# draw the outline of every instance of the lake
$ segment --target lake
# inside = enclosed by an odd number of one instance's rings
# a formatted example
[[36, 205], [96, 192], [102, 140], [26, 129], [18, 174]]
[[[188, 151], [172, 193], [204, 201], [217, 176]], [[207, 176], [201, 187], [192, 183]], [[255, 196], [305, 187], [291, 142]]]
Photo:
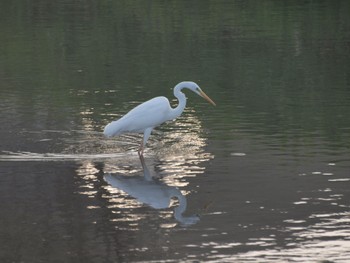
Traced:
[[[348, 262], [350, 253], [350, 1], [187, 1], [31, 1], [21, 2], [4, 0], [0, 5], [0, 201], [0, 262], [179, 262]], [[102, 133], [106, 124], [120, 117], [137, 105], [156, 96], [167, 96], [174, 108], [177, 104], [172, 87], [184, 80], [194, 81], [217, 103], [216, 108], [190, 91], [185, 91], [188, 100], [186, 109], [179, 118], [156, 128], [148, 141], [143, 158], [139, 158], [137, 151], [142, 135], [128, 134], [113, 138], [105, 138]]]

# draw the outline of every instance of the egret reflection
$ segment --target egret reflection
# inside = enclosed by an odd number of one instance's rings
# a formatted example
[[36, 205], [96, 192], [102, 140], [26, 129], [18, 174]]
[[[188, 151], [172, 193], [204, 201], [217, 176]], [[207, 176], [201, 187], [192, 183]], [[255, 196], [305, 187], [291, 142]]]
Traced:
[[121, 190], [137, 200], [139, 202], [156, 209], [165, 209], [171, 206], [173, 198], [177, 198], [179, 205], [174, 210], [174, 218], [183, 225], [191, 225], [196, 223], [199, 221], [199, 217], [195, 215], [191, 216], [185, 216], [182, 214], [186, 211], [187, 205], [187, 200], [186, 198], [177, 187], [168, 185], [157, 180], [159, 175], [150, 172], [142, 155], [139, 156], [143, 170], [143, 176], [127, 176], [116, 173], [106, 173], [104, 176], [105, 181], [114, 188]]

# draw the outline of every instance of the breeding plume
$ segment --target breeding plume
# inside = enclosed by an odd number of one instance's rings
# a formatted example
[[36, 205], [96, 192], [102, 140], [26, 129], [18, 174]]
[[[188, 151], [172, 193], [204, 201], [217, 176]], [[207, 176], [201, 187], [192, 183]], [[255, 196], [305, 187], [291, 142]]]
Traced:
[[178, 106], [174, 108], [171, 107], [168, 99], [162, 96], [156, 97], [145, 102], [137, 106], [131, 110], [121, 118], [108, 124], [104, 129], [104, 135], [108, 137], [120, 135], [124, 133], [143, 133], [143, 137], [138, 151], [139, 155], [143, 155], [144, 148], [151, 133], [154, 128], [167, 121], [172, 120], [181, 115], [186, 105], [186, 97], [182, 90], [183, 89], [188, 89], [202, 97], [215, 106], [216, 105], [201, 89], [196, 83], [189, 81], [185, 81], [178, 84], [174, 87], [174, 95], [178, 100]]

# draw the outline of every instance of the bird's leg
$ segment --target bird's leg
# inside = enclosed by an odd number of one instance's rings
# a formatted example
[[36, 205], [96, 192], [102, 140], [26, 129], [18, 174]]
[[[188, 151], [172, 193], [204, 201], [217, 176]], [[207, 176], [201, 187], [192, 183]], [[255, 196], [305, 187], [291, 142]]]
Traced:
[[139, 156], [143, 156], [144, 147], [143, 138], [142, 138], [140, 146], [138, 150], [138, 152]]
[[143, 137], [138, 151], [139, 155], [143, 155], [143, 152], [148, 139], [151, 134], [151, 133], [153, 129], [153, 127], [145, 129]]

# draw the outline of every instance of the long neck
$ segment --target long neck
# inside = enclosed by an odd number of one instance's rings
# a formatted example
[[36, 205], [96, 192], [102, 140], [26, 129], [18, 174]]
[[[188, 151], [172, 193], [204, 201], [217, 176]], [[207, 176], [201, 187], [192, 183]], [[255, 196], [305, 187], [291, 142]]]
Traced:
[[172, 193], [172, 197], [174, 197], [178, 198], [179, 204], [174, 210], [175, 211], [174, 215], [176, 219], [181, 219], [182, 217], [183, 212], [185, 211], [187, 206], [187, 202], [186, 198], [179, 190], [175, 188]]
[[181, 91], [184, 87], [184, 83], [180, 83], [174, 87], [174, 95], [178, 100], [178, 106], [172, 109], [172, 112], [171, 119], [174, 119], [181, 115], [181, 114], [184, 110], [186, 105], [186, 99], [187, 101], [185, 94]]
[[182, 193], [178, 190], [177, 189], [178, 193], [173, 196], [176, 196], [178, 198], [179, 202], [179, 206], [174, 209], [174, 215], [175, 219], [179, 221], [181, 224], [186, 225], [191, 225], [197, 223], [200, 219], [199, 217], [195, 215], [189, 216], [183, 216], [183, 214], [185, 211], [187, 207], [187, 201], [185, 196], [181, 194]]

